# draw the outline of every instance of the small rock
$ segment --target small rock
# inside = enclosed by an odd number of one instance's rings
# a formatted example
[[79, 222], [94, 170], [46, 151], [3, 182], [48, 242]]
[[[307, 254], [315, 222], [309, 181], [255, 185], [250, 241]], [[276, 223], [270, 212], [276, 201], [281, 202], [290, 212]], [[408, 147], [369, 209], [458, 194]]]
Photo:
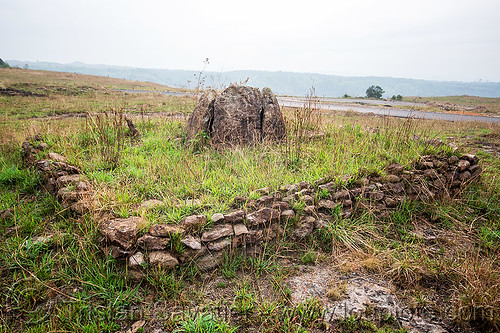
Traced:
[[104, 237], [111, 243], [117, 244], [126, 250], [132, 247], [135, 243], [139, 229], [138, 225], [144, 219], [137, 217], [131, 217], [126, 219], [119, 219], [109, 220], [101, 224], [100, 230]]
[[263, 234], [262, 230], [249, 230], [249, 233], [245, 235], [245, 242], [249, 244], [254, 244], [262, 241], [263, 237]]
[[128, 279], [132, 280], [130, 281], [138, 282], [145, 278], [145, 274], [142, 272], [137, 270], [131, 269], [129, 269], [127, 273], [128, 275]]
[[464, 154], [461, 158], [462, 160], [466, 160], [470, 162], [471, 164], [472, 165], [476, 165], [478, 163], [479, 159], [476, 155], [470, 154]]
[[132, 269], [139, 269], [143, 268], [144, 263], [145, 265], [144, 254], [141, 252], [136, 252], [136, 253], [128, 258], [128, 267]]
[[285, 221], [290, 220], [288, 219], [293, 219], [295, 217], [295, 213], [294, 210], [289, 209], [291, 210], [286, 210], [282, 212], [281, 213], [280, 218]]
[[310, 206], [306, 206], [304, 209], [304, 213], [308, 215], [315, 215], [317, 214], [316, 207], [317, 206], [311, 205]]
[[307, 216], [301, 224], [296, 230], [295, 228], [294, 235], [295, 237], [300, 239], [304, 238], [310, 234], [311, 234], [314, 228], [315, 223], [316, 219], [315, 218], [311, 216]]
[[385, 194], [381, 191], [372, 191], [374, 192], [369, 192], [368, 195], [369, 198], [376, 201], [382, 201], [380, 200], [384, 199]]
[[216, 213], [214, 214], [213, 214], [211, 218], [211, 222], [215, 224], [223, 221], [224, 219], [224, 215], [221, 213]]
[[392, 208], [396, 206], [397, 204], [397, 202], [393, 199], [389, 197], [386, 197], [385, 199], [385, 203], [387, 207]]
[[152, 251], [163, 250], [167, 248], [170, 242], [169, 238], [160, 237], [156, 237], [149, 234], [145, 234], [137, 240], [137, 245], [141, 248], [145, 250]]
[[155, 224], [150, 227], [148, 231], [150, 235], [158, 237], [171, 237], [175, 234], [184, 234], [184, 231], [185, 232], [183, 228], [177, 225], [161, 224]]
[[233, 225], [234, 235], [237, 236], [248, 233], [248, 229], [247, 228], [243, 223], [239, 223], [241, 224], [237, 224]]
[[198, 230], [202, 228], [206, 223], [208, 218], [204, 215], [192, 215], [184, 218], [180, 221], [180, 225], [190, 230]]
[[245, 212], [242, 210], [238, 210], [225, 215], [224, 216], [224, 220], [228, 223], [233, 223], [231, 224], [239, 223], [243, 222], [245, 216]]
[[214, 251], [219, 251], [232, 244], [231, 239], [232, 238], [223, 238], [225, 239], [216, 240], [218, 241], [208, 243], [207, 246], [209, 250]]
[[179, 262], [170, 252], [164, 251], [154, 251], [156, 252], [151, 252], [149, 255], [149, 263], [153, 266], [159, 266], [168, 269], [175, 268], [178, 264], [179, 266]]
[[233, 231], [233, 226], [229, 224], [223, 224], [221, 225], [217, 225], [215, 226], [211, 229], [203, 233], [201, 239], [204, 242], [211, 242], [220, 238], [228, 236], [233, 236], [234, 232]]
[[303, 197], [302, 195], [301, 201], [305, 203], [308, 206], [314, 205], [314, 198], [312, 196], [308, 195], [304, 195]]
[[336, 209], [334, 208], [338, 205], [333, 201], [329, 200], [320, 200], [317, 205], [318, 209], [325, 209], [329, 210]]
[[279, 210], [280, 211], [284, 211], [290, 209], [290, 204], [286, 202], [282, 201], [277, 201], [276, 203], [275, 201], [271, 207], [273, 209]]
[[188, 247], [189, 248], [195, 250], [201, 250], [202, 247], [200, 239], [191, 235], [186, 235], [185, 237], [181, 239], [181, 243]]
[[460, 171], [464, 171], [468, 168], [470, 167], [470, 162], [467, 160], [460, 160], [458, 163], [458, 168]]
[[209, 271], [215, 268], [221, 264], [223, 259], [223, 252], [216, 252], [214, 253], [209, 253], [199, 259], [197, 263], [197, 268], [203, 271]]
[[334, 200], [335, 201], [349, 198], [349, 191], [345, 190], [341, 190], [334, 193], [332, 195], [332, 200]]
[[267, 223], [271, 223], [279, 221], [280, 216], [280, 212], [278, 210], [265, 207], [267, 208], [265, 208], [260, 209], [260, 210], [250, 214], [247, 214], [247, 219], [249, 227], [250, 226], [255, 226]]
[[448, 157], [448, 164], [452, 165], [457, 163], [459, 160], [459, 158], [458, 157], [453, 155], [453, 157], [452, 155], [449, 159]]
[[48, 158], [53, 161], [58, 162], [67, 162], [67, 158], [59, 154], [54, 152], [50, 152], [49, 154], [48, 152]]
[[469, 171], [465, 171], [459, 174], [459, 178], [462, 182], [467, 180], [471, 178], [471, 173]]
[[344, 200], [343, 203], [343, 207], [351, 207], [353, 203], [352, 200], [348, 199], [346, 200]]
[[391, 174], [390, 174], [385, 177], [385, 180], [390, 183], [396, 183], [400, 182], [400, 178], [398, 176]]
[[318, 186], [319, 190], [322, 191], [333, 192], [336, 188], [336, 184], [334, 182], [331, 182], [321, 185]]
[[73, 174], [71, 175], [67, 175], [59, 177], [56, 181], [56, 186], [59, 188], [61, 188], [71, 184], [77, 185], [78, 183], [82, 181], [82, 176], [79, 174]]

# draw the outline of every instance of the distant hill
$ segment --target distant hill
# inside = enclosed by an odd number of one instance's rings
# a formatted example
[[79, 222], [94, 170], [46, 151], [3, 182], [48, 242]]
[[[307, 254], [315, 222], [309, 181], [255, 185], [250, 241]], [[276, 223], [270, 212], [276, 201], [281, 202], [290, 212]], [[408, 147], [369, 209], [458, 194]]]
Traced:
[[[302, 96], [306, 95], [313, 85], [318, 96], [338, 97], [347, 94], [353, 96], [364, 96], [367, 88], [372, 85], [380, 85], [385, 91], [384, 97], [400, 94], [404, 96], [420, 96], [425, 97], [463, 95], [486, 97], [500, 97], [500, 82], [469, 82], [437, 81], [384, 77], [352, 77], [306, 73], [258, 71], [242, 70], [241, 71], [215, 72], [204, 72], [206, 86], [222, 87], [234, 82], [245, 81], [248, 77], [248, 84], [261, 88], [269, 85], [276, 94]], [[174, 87], [184, 87], [195, 88], [197, 80], [195, 76], [200, 71], [158, 69], [103, 65], [92, 65], [76, 62], [69, 64], [63, 64], [47, 62], [32, 62], [13, 60], [7, 60], [11, 66], [25, 67], [26, 65], [31, 69], [56, 71], [105, 76], [130, 80], [154, 82]]]

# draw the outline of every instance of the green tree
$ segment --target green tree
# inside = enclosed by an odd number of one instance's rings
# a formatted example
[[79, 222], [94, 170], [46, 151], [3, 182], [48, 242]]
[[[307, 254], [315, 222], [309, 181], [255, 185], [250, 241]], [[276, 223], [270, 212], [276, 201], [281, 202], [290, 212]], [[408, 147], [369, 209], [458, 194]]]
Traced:
[[380, 99], [385, 91], [379, 86], [377, 86], [371, 85], [366, 91], [366, 97]]
[[396, 101], [402, 101], [403, 98], [402, 95], [398, 94], [397, 96], [395, 95], [394, 94], [391, 98], [391, 100]]
[[0, 68], [10, 68], [10, 65], [9, 64], [5, 62], [0, 58]]

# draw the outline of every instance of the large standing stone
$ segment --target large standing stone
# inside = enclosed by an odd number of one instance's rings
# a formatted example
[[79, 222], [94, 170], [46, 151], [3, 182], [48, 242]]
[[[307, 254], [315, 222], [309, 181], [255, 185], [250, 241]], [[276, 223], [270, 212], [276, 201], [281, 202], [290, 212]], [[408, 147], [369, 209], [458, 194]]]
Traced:
[[207, 133], [215, 144], [249, 144], [257, 142], [264, 138], [274, 140], [283, 139], [286, 134], [285, 125], [277, 99], [269, 88], [264, 88], [261, 94], [259, 89], [253, 87], [232, 85], [219, 95], [213, 91], [209, 91], [202, 95], [188, 121], [187, 128], [188, 136], [191, 140], [201, 131]]
[[262, 134], [263, 139], [277, 140], [281, 140], [285, 138], [286, 132], [284, 120], [276, 97], [271, 90], [272, 89], [266, 87], [262, 90], [263, 106]]
[[214, 110], [214, 104], [217, 93], [213, 90], [209, 90], [202, 95], [199, 100], [193, 112], [189, 118], [187, 124], [188, 137], [192, 139], [200, 132], [202, 131], [209, 135], [211, 134], [211, 124], [213, 120]]
[[245, 144], [259, 141], [261, 139], [262, 125], [262, 112], [263, 108], [262, 101], [262, 95], [258, 89], [246, 86], [237, 86], [233, 85], [228, 88], [219, 96], [215, 99], [214, 110], [214, 116], [212, 128], [212, 137], [215, 143], [228, 143]]

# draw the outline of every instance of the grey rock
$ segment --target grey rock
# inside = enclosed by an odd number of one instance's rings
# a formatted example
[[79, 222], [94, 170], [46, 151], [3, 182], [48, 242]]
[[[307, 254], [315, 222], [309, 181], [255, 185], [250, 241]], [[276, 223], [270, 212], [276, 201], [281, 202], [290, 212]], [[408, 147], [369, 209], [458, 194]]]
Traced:
[[224, 215], [221, 213], [217, 213], [213, 214], [211, 218], [211, 222], [215, 224], [216, 223], [222, 222], [224, 219]]
[[219, 251], [231, 245], [231, 243], [232, 243], [230, 238], [223, 238], [225, 239], [220, 239], [216, 241], [208, 243], [207, 246], [209, 250], [214, 251]]
[[223, 252], [217, 252], [213, 253], [209, 253], [200, 258], [197, 263], [197, 268], [203, 271], [209, 271], [214, 269], [219, 266], [222, 262], [223, 258]]
[[53, 161], [58, 162], [67, 162], [67, 158], [59, 154], [54, 152], [50, 152], [49, 154], [48, 152], [48, 158]]
[[141, 248], [145, 250], [152, 251], [163, 250], [167, 248], [169, 246], [170, 240], [169, 238], [160, 237], [156, 237], [149, 234], [145, 234], [137, 240], [137, 245]]
[[325, 209], [329, 210], [334, 209], [337, 205], [334, 201], [328, 200], [320, 200], [317, 205], [318, 209]]
[[263, 225], [261, 224], [271, 223], [279, 221], [280, 217], [280, 213], [278, 210], [266, 207], [259, 210], [253, 213], [247, 214], [247, 217], [248, 225], [252, 227], [252, 226]]
[[391, 174], [390, 174], [385, 177], [385, 180], [390, 183], [396, 183], [400, 182], [400, 178], [398, 176]]
[[282, 212], [281, 211], [281, 216], [280, 216], [282, 220], [286, 221], [295, 217], [295, 213], [294, 211], [290, 209], [291, 210], [286, 210]]
[[233, 223], [231, 224], [239, 223], [243, 222], [243, 221], [245, 217], [245, 212], [242, 210], [238, 210], [225, 215], [224, 216], [224, 220], [228, 223]]
[[478, 163], [479, 159], [476, 155], [470, 154], [464, 154], [460, 159], [469, 161], [471, 165], [474, 165]]
[[181, 239], [181, 243], [185, 245], [187, 247], [194, 250], [201, 250], [202, 248], [200, 238], [192, 236], [193, 235], [186, 235]]
[[128, 267], [132, 269], [141, 269], [145, 263], [144, 254], [141, 252], [136, 252], [136, 253], [129, 257], [128, 260]]
[[238, 224], [233, 225], [234, 235], [237, 236], [241, 235], [249, 233], [248, 232], [248, 230], [246, 226], [242, 223]]
[[233, 226], [229, 224], [223, 224], [221, 225], [217, 225], [215, 226], [211, 229], [203, 233], [201, 239], [204, 242], [211, 242], [220, 238], [228, 236], [233, 236], [234, 232], [233, 230]]
[[206, 223], [208, 218], [204, 215], [192, 215], [184, 218], [180, 221], [180, 225], [190, 230], [198, 230], [202, 228]]
[[332, 194], [332, 200], [337, 201], [335, 200], [340, 200], [349, 198], [349, 191], [345, 190], [341, 190]]
[[315, 218], [311, 216], [307, 216], [302, 222], [298, 228], [294, 230], [294, 235], [295, 237], [300, 239], [304, 238], [310, 234], [311, 234], [314, 229], [316, 219]]
[[175, 268], [178, 264], [179, 266], [179, 262], [170, 252], [166, 251], [156, 251], [150, 253], [148, 259], [149, 257], [149, 263], [153, 266], [159, 266], [163, 268], [170, 269]]
[[467, 160], [460, 160], [458, 163], [458, 168], [460, 171], [464, 171], [468, 168], [470, 167], [470, 162]]
[[138, 217], [131, 217], [126, 219], [119, 219], [109, 220], [102, 223], [100, 227], [101, 234], [105, 237], [105, 239], [111, 243], [116, 244], [120, 246], [126, 250], [130, 248], [135, 244], [139, 230], [139, 226], [142, 222], [143, 219]]
[[59, 188], [67, 186], [71, 184], [72, 185], [76, 185], [83, 180], [82, 176], [79, 174], [73, 174], [71, 175], [67, 175], [59, 177], [56, 181], [56, 186]]
[[471, 173], [468, 171], [464, 171], [459, 174], [459, 178], [461, 181], [465, 181], [471, 178]]
[[448, 164], [452, 165], [457, 163], [459, 160], [459, 158], [458, 157], [453, 155], [453, 157], [452, 155], [449, 159], [448, 157]]

